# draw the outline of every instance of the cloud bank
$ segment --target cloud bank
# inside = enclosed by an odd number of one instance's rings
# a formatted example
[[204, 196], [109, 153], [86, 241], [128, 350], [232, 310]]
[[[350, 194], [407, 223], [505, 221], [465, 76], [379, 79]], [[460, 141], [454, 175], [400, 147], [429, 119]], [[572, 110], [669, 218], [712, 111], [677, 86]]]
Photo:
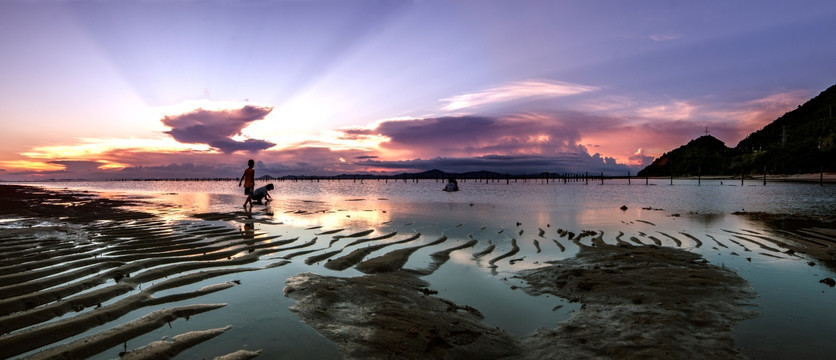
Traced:
[[360, 138], [366, 136], [380, 136], [389, 140], [380, 144], [382, 151], [390, 150], [400, 152], [401, 157], [412, 160], [388, 160], [382, 157], [371, 158], [367, 156], [355, 159], [351, 164], [381, 169], [408, 171], [422, 171], [436, 168], [448, 172], [460, 172], [486, 170], [501, 172], [516, 173], [601, 171], [625, 175], [629, 168], [625, 165], [617, 163], [614, 158], [589, 153], [585, 146], [579, 145], [581, 129], [588, 127], [607, 126], [611, 119], [574, 113], [556, 114], [524, 114], [504, 117], [464, 116], [388, 121], [381, 122], [373, 129], [342, 129], [346, 138]]

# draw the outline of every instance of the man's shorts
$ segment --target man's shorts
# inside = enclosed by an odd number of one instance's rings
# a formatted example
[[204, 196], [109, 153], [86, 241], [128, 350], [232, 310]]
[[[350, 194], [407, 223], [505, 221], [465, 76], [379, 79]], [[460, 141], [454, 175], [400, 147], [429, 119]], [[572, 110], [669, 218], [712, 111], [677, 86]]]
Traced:
[[253, 187], [245, 187], [244, 190], [244, 194], [247, 195], [252, 195], [253, 191]]

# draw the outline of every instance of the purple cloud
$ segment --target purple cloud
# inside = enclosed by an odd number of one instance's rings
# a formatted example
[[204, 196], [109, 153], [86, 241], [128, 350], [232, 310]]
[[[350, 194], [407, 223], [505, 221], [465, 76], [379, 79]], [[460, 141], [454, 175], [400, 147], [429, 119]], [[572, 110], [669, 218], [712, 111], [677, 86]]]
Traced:
[[374, 129], [344, 129], [347, 138], [355, 138], [360, 136], [381, 135], [387, 137], [391, 140], [380, 145], [385, 148], [410, 151], [423, 157], [448, 156], [468, 156], [490, 154], [555, 154], [565, 152], [586, 151], [577, 145], [581, 135], [575, 125], [577, 118], [570, 116], [529, 114], [507, 117], [491, 117], [469, 116], [431, 118], [401, 121], [386, 121], [381, 123]]
[[248, 139], [244, 141], [237, 141], [227, 138], [216, 140], [207, 143], [211, 146], [219, 149], [225, 153], [229, 153], [239, 151], [258, 152], [256, 151], [267, 149], [275, 145], [276, 144], [264, 140], [252, 139]]
[[213, 111], [200, 109], [184, 114], [172, 116], [166, 116], [160, 121], [166, 126], [171, 127], [170, 131], [164, 132], [170, 135], [176, 140], [183, 143], [204, 144], [217, 148], [226, 153], [242, 150], [252, 152], [267, 149], [276, 144], [263, 140], [251, 139], [241, 142], [231, 139], [236, 135], [240, 135], [242, 130], [252, 122], [263, 119], [272, 111], [273, 107], [260, 107], [247, 105], [240, 109]]
[[61, 170], [57, 171], [58, 173], [63, 172], [81, 173], [97, 171], [103, 164], [99, 162], [95, 161], [82, 161], [66, 160], [64, 161], [50, 161], [47, 163], [52, 164], [61, 165], [65, 167], [65, 170]]

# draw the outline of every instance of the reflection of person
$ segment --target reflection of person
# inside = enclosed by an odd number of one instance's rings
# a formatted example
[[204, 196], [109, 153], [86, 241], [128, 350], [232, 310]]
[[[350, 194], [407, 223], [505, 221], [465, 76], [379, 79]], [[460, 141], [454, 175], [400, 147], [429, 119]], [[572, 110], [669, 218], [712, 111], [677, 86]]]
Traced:
[[254, 203], [261, 204], [263, 198], [267, 202], [273, 199], [268, 192], [274, 189], [273, 183], [268, 185], [255, 189], [252, 194], [252, 200]]
[[457, 181], [453, 178], [448, 178], [448, 182], [443, 190], [448, 192], [459, 191], [458, 185]]
[[239, 180], [239, 187], [241, 187], [243, 181], [244, 187], [244, 193], [248, 196], [243, 206], [245, 211], [248, 211], [247, 204], [250, 204], [249, 212], [252, 208], [252, 197], [254, 185], [254, 160], [250, 159], [248, 162], [248, 168], [244, 172], [242, 176], [241, 180]]
[[[247, 244], [252, 244], [255, 237], [255, 231], [254, 224], [251, 222], [245, 222], [243, 228], [242, 233], [243, 239], [247, 240]], [[251, 251], [249, 252], [252, 252], [252, 248]]]

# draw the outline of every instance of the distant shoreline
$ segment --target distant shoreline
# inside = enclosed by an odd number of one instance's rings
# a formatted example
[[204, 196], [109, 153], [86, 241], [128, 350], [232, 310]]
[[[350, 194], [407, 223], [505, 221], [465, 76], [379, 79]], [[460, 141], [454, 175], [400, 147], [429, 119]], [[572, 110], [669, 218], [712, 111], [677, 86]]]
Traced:
[[[260, 178], [256, 181], [336, 181], [379, 180], [406, 181], [429, 180], [444, 180], [448, 177], [453, 177], [457, 179], [502, 181], [507, 180], [522, 181], [533, 180], [550, 180], [558, 182], [564, 179], [575, 181], [584, 179], [601, 180], [600, 174], [576, 173], [567, 174], [555, 173], [505, 175], [474, 176], [450, 173], [445, 177], [427, 176], [416, 173], [403, 175], [371, 175], [367, 174], [326, 176], [291, 176]], [[51, 179], [29, 180], [6, 180], [0, 179], [0, 183], [13, 184], [69, 182], [140, 182], [163, 181], [235, 181], [235, 178], [149, 178], [145, 179]], [[766, 174], [766, 182], [836, 183], [836, 173], [809, 173], [805, 174]], [[673, 180], [739, 180], [741, 176], [731, 175], [707, 175], [697, 176], [690, 175], [686, 176], [673, 176]], [[604, 175], [603, 179], [646, 179], [663, 180], [670, 179], [670, 176], [646, 176]], [[763, 174], [743, 175], [744, 180], [763, 180]]]

